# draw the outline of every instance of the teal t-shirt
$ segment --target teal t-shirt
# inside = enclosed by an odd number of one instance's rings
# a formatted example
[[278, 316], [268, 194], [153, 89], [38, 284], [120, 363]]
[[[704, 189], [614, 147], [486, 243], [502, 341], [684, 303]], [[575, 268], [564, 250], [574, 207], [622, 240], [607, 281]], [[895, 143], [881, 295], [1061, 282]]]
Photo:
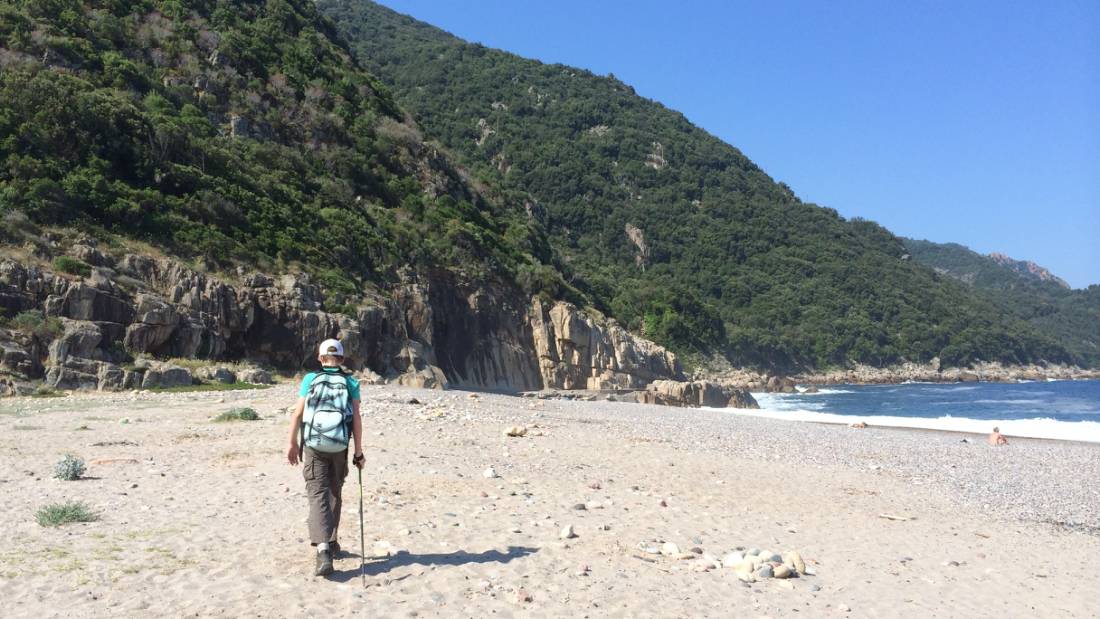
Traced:
[[[359, 381], [351, 376], [345, 376], [347, 382], [348, 394], [351, 401], [361, 401]], [[305, 376], [299, 390], [299, 397], [307, 397], [309, 393], [309, 389], [312, 382], [319, 373], [313, 372]], [[326, 368], [321, 371], [331, 373], [340, 373], [339, 368]]]

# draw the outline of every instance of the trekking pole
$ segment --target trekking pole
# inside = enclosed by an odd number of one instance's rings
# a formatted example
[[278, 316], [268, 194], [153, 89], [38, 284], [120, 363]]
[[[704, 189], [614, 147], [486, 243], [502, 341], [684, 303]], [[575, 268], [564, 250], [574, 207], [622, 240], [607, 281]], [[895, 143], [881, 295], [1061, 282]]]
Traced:
[[358, 466], [359, 496], [359, 517], [360, 527], [361, 555], [361, 576], [363, 587], [366, 588], [365, 571], [365, 544], [364, 521], [364, 502], [363, 495], [362, 468]]

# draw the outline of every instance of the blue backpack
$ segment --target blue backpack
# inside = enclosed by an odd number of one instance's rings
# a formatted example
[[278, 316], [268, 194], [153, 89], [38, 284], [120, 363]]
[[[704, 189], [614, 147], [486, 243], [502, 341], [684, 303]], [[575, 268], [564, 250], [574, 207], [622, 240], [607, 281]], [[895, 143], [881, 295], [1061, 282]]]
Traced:
[[336, 453], [347, 449], [351, 433], [353, 410], [349, 395], [346, 377], [341, 373], [321, 372], [314, 377], [310, 384], [303, 414], [301, 433], [303, 446], [307, 446], [319, 452]]

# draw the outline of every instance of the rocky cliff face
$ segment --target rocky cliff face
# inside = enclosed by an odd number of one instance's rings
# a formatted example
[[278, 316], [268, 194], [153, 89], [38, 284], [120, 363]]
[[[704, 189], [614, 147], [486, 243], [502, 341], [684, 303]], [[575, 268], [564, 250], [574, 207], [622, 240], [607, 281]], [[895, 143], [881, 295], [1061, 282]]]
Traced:
[[1024, 260], [1016, 260], [1004, 254], [996, 252], [991, 252], [988, 257], [996, 263], [1011, 269], [1016, 272], [1040, 281], [1048, 282], [1053, 282], [1065, 289], [1070, 289], [1069, 284], [1062, 279], [1056, 276], [1047, 269], [1033, 262]]
[[133, 358], [195, 358], [217, 360], [246, 360], [290, 372], [313, 366], [317, 341], [336, 336], [344, 342], [350, 367], [403, 384], [424, 387], [458, 386], [500, 390], [641, 388], [653, 380], [682, 376], [676, 356], [650, 342], [634, 337], [613, 322], [600, 323], [569, 304], [527, 299], [514, 292], [464, 284], [445, 274], [407, 276], [388, 298], [359, 306], [353, 316], [325, 311], [321, 290], [304, 275], [279, 276], [239, 273], [239, 282], [231, 284], [173, 261], [130, 254], [115, 259], [88, 245], [76, 245], [67, 252], [93, 266], [90, 277], [78, 278], [10, 260], [0, 261], [0, 312], [8, 316], [32, 310], [59, 320], [59, 332], [48, 336], [0, 328], [0, 373], [6, 374], [6, 391], [13, 392], [22, 379], [43, 379], [52, 387], [114, 389], [141, 386], [149, 367], [134, 367]]
[[568, 303], [557, 303], [549, 307], [535, 298], [530, 307], [530, 321], [541, 382], [544, 388], [605, 390], [643, 388], [652, 381], [664, 378], [680, 378], [682, 372], [675, 355], [650, 341], [634, 337], [613, 321], [601, 325]]

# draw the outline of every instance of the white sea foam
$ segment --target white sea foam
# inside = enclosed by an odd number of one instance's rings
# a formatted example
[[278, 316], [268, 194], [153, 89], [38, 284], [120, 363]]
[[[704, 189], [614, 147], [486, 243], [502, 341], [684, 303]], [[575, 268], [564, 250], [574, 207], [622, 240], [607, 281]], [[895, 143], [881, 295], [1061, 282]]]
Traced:
[[946, 416], [931, 418], [841, 415], [802, 409], [792, 409], [784, 410], [765, 407], [771, 394], [758, 394], [762, 396], [761, 409], [716, 409], [732, 414], [785, 420], [849, 425], [860, 421], [873, 426], [925, 429], [963, 432], [987, 435], [993, 427], [999, 427], [1001, 432], [1009, 437], [1020, 437], [1080, 441], [1100, 443], [1100, 422], [1086, 421], [1061, 421], [1048, 418], [1005, 420], [975, 419]]
[[811, 393], [807, 393], [800, 389], [797, 394], [777, 394], [780, 395], [806, 395], [806, 396], [844, 394], [854, 393], [854, 391], [841, 389], [836, 389], [821, 388], [817, 392]]

